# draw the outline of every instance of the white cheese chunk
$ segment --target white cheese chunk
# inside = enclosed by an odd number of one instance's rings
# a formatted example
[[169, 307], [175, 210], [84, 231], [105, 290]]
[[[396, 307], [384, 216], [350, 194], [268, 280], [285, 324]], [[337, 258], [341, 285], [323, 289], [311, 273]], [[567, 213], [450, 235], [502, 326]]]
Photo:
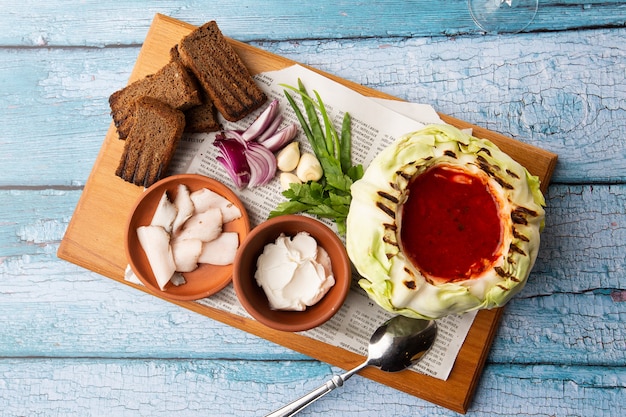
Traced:
[[193, 202], [190, 197], [190, 192], [186, 185], [180, 183], [177, 188], [177, 194], [175, 198], [173, 203], [177, 210], [177, 214], [174, 220], [172, 227], [172, 233], [177, 234], [187, 220], [194, 214], [195, 208]]
[[276, 241], [265, 246], [262, 254], [257, 261], [257, 270], [254, 275], [258, 285], [263, 288], [272, 309], [283, 310], [302, 311], [320, 301], [335, 282], [330, 265], [330, 258], [324, 249], [319, 247], [315, 239], [305, 232], [301, 232], [292, 238], [281, 234]]
[[208, 242], [217, 238], [222, 231], [222, 224], [223, 226], [221, 211], [215, 207], [201, 213], [195, 214], [188, 219], [180, 230], [180, 233], [174, 235], [175, 238], [180, 240], [189, 239], [198, 239], [204, 242]]
[[162, 195], [151, 221], [151, 226], [161, 226], [169, 234], [172, 230], [173, 224], [178, 213], [178, 209], [169, 199], [166, 191]]
[[176, 269], [173, 254], [170, 245], [170, 237], [166, 230], [160, 226], [142, 226], [137, 229], [138, 240], [148, 259], [151, 268], [154, 274], [158, 285], [161, 290], [164, 290], [165, 285], [169, 282]]
[[211, 241], [203, 243], [201, 252], [197, 262], [215, 265], [228, 265], [233, 263], [239, 246], [239, 236], [237, 232], [222, 232], [217, 238]]
[[221, 211], [224, 223], [227, 223], [236, 219], [240, 218], [242, 214], [239, 208], [233, 203], [219, 194], [209, 189], [204, 188], [199, 190], [198, 190], [191, 193], [190, 197], [195, 207], [196, 213], [203, 212], [212, 208], [217, 208]]

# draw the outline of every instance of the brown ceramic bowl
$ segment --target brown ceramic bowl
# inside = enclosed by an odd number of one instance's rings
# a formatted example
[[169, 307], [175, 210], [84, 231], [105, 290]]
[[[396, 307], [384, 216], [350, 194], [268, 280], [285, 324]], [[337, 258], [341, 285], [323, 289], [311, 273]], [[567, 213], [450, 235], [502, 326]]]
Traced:
[[[258, 321], [271, 328], [283, 331], [295, 332], [308, 330], [322, 324], [331, 318], [342, 306], [348, 293], [351, 282], [351, 265], [345, 247], [335, 232], [319, 221], [312, 218], [299, 215], [283, 215], [268, 220], [253, 229], [241, 246], [236, 256], [233, 273], [233, 283], [238, 299], [249, 314]], [[261, 254], [266, 244], [273, 243], [281, 233], [292, 237], [302, 231], [307, 232], [317, 240], [318, 244], [327, 251], [331, 259], [335, 284], [319, 302], [303, 311], [290, 311], [272, 310], [263, 289], [257, 285], [255, 275], [257, 259]]]
[[238, 206], [242, 213], [242, 217], [225, 224], [222, 230], [238, 232], [240, 243], [244, 241], [250, 229], [249, 219], [243, 204], [230, 188], [215, 180], [201, 175], [189, 174], [182, 174], [168, 177], [154, 184], [143, 193], [136, 203], [127, 223], [125, 242], [126, 256], [133, 271], [140, 281], [152, 292], [166, 299], [179, 300], [195, 300], [207, 297], [221, 290], [231, 282], [232, 278], [233, 264], [222, 266], [200, 264], [198, 268], [191, 272], [183, 273], [186, 283], [177, 287], [170, 283], [165, 286], [164, 291], [159, 288], [145, 253], [140, 245], [136, 231], [139, 226], [149, 225], [163, 193], [167, 191], [171, 201], [176, 197], [178, 184], [185, 184], [191, 192], [204, 188], [211, 190], [221, 195]]

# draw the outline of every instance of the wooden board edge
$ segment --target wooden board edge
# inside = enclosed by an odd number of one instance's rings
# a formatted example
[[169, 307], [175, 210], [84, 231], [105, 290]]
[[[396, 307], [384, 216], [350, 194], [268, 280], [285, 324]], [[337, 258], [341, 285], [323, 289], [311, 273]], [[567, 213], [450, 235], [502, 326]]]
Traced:
[[[490, 352], [490, 348], [497, 333], [499, 325], [504, 309], [503, 307], [490, 310], [482, 310], [478, 312], [477, 320], [480, 320], [482, 315], [488, 315], [492, 316], [488, 320], [490, 325], [486, 334], [484, 334], [482, 340], [489, 348], [480, 350], [480, 354], [475, 367], [481, 371], [476, 373], [475, 373], [469, 382], [464, 400], [461, 405], [462, 413], [465, 414], [468, 410], [471, 404], [472, 399], [480, 381], [480, 378]], [[473, 337], [474, 336], [468, 333], [468, 338]], [[472, 328], [469, 333], [477, 329]], [[459, 354], [463, 354], [462, 350]]]

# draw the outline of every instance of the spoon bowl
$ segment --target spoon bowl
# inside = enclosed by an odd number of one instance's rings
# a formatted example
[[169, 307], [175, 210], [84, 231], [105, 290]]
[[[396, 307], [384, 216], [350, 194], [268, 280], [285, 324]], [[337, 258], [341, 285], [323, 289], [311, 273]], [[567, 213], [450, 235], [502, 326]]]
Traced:
[[266, 417], [284, 417], [294, 415], [316, 400], [338, 387], [342, 386], [345, 381], [364, 368], [370, 366], [376, 367], [386, 372], [396, 372], [401, 371], [418, 362], [428, 351], [434, 343], [437, 333], [436, 321], [409, 318], [404, 316], [395, 316], [380, 326], [372, 335], [369, 342], [367, 358], [365, 362], [341, 375], [335, 375], [325, 384], [297, 400], [267, 415]]
[[403, 316], [396, 316], [383, 324], [375, 331], [370, 340], [368, 351], [367, 366], [374, 366], [386, 372], [397, 372], [405, 369], [417, 362], [431, 347], [435, 339], [437, 331], [436, 321], [414, 319]]

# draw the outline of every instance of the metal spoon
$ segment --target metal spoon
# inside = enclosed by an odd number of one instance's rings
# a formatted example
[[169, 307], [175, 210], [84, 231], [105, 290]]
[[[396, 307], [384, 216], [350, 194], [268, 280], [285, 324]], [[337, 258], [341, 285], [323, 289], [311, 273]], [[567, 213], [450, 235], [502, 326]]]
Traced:
[[347, 372], [340, 375], [335, 375], [326, 383], [308, 394], [269, 414], [265, 417], [285, 417], [294, 415], [316, 400], [338, 387], [342, 386], [344, 382], [367, 366], [374, 366], [386, 372], [395, 372], [403, 370], [420, 360], [433, 344], [437, 333], [437, 326], [435, 321], [408, 318], [403, 316], [396, 316], [386, 322], [377, 329], [372, 336], [369, 343], [367, 361]]

